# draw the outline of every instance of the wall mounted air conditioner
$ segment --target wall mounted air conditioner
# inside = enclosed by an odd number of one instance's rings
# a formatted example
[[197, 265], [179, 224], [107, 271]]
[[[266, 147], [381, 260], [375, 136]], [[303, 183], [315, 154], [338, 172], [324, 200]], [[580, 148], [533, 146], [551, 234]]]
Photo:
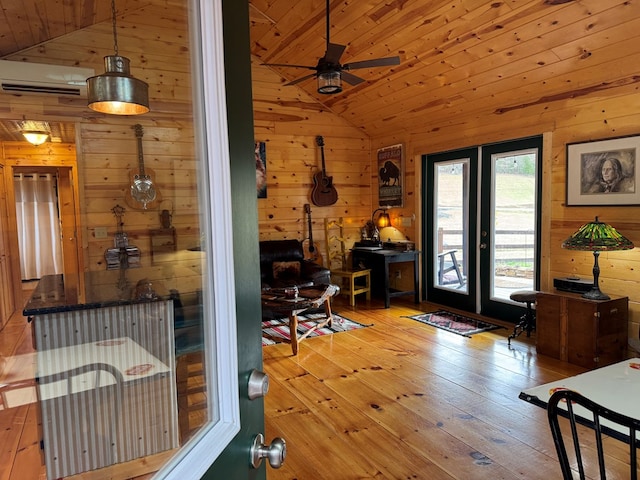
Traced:
[[4, 93], [34, 93], [86, 97], [86, 79], [95, 75], [95, 70], [90, 68], [71, 67], [67, 66], [0, 60], [0, 91]]

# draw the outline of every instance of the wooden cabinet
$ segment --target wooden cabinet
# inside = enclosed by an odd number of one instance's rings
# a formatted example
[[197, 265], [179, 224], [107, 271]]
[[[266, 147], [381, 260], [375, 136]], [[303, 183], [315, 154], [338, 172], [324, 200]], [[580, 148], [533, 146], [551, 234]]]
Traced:
[[600, 301], [587, 300], [578, 294], [560, 292], [548, 293], [544, 292], [537, 295], [536, 316], [536, 347], [538, 353], [588, 368], [595, 368], [624, 360], [627, 346], [628, 298], [623, 297]]

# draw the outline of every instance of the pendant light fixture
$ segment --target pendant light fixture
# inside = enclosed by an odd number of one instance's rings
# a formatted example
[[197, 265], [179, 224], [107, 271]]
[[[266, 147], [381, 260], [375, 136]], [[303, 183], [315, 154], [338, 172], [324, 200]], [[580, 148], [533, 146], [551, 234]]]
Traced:
[[131, 76], [130, 71], [130, 59], [118, 55], [115, 0], [112, 0], [112, 20], [115, 55], [104, 56], [105, 74], [87, 78], [88, 98], [88, 105], [92, 110], [106, 114], [125, 115], [134, 115], [143, 114], [149, 112], [148, 84]]
[[342, 92], [341, 73], [338, 71], [329, 71], [325, 72], [319, 73], [317, 79], [318, 83], [318, 87], [317, 91], [321, 94], [336, 94]]

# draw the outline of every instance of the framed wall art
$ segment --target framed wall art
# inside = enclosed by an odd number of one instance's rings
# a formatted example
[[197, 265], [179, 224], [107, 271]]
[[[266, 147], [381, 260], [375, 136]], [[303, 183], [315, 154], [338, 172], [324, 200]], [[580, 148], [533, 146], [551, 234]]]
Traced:
[[382, 148], [377, 150], [378, 170], [379, 207], [402, 207], [404, 189], [403, 185], [404, 163], [404, 150], [402, 144]]
[[254, 146], [256, 169], [256, 182], [257, 198], [267, 198], [267, 187], [266, 164], [266, 142], [255, 142]]
[[604, 140], [567, 144], [567, 185], [566, 206], [607, 206], [636, 205], [640, 204], [640, 179], [637, 163], [640, 153], [640, 136], [629, 136]]

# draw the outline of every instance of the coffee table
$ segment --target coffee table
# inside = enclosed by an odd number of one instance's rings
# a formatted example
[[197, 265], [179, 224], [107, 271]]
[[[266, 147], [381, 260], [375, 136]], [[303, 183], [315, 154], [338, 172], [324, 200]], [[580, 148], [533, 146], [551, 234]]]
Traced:
[[[302, 287], [298, 289], [298, 294], [296, 298], [287, 298], [283, 289], [271, 289], [263, 290], [261, 296], [263, 313], [270, 313], [286, 317], [285, 323], [288, 323], [290, 334], [290, 342], [293, 355], [297, 355], [299, 343], [316, 330], [332, 324], [331, 298], [339, 293], [339, 286], [332, 284], [318, 286]], [[297, 332], [298, 322], [298, 315], [308, 310], [322, 308], [324, 315], [316, 320], [316, 324], [301, 336]], [[278, 337], [276, 341], [282, 341], [282, 337]]]

